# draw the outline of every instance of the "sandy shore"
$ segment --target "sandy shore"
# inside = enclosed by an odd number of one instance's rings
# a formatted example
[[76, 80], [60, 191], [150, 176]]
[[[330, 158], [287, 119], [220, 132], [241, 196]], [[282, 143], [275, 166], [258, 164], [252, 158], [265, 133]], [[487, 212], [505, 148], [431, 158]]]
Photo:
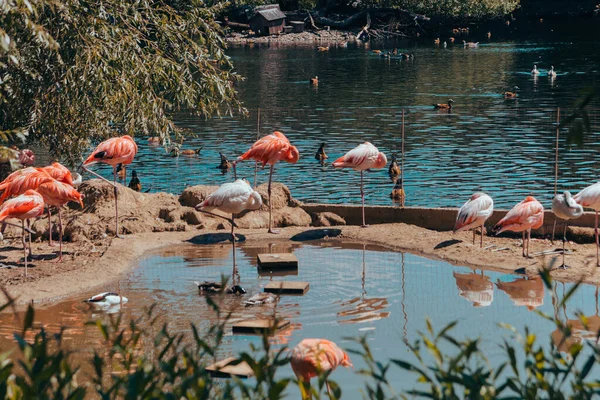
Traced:
[[[64, 263], [56, 263], [50, 256], [54, 250], [45, 243], [34, 244], [34, 254], [47, 255], [46, 259], [34, 260], [29, 279], [24, 278], [24, 268], [18, 267], [0, 270], [0, 282], [19, 303], [55, 301], [63, 297], [74, 295], [114, 281], [131, 271], [140, 259], [165, 246], [183, 243], [199, 235], [206, 237], [212, 233], [221, 233], [225, 231], [190, 230], [183, 232], [164, 232], [129, 235], [122, 239], [106, 239], [105, 244], [92, 249], [77, 249], [74, 244], [68, 244], [65, 249], [67, 253]], [[525, 268], [528, 275], [535, 275], [539, 269], [562, 263], [560, 254], [545, 255], [539, 254], [529, 260], [521, 256], [521, 239], [510, 238], [484, 237], [484, 248], [471, 244], [472, 233], [437, 232], [412, 225], [397, 223], [376, 225], [365, 228], [350, 226], [323, 228], [290, 227], [281, 229], [279, 235], [267, 234], [264, 229], [243, 229], [238, 231], [245, 236], [248, 243], [314, 239], [324, 236], [324, 228], [330, 234], [338, 233], [337, 239], [380, 245], [398, 251], [404, 251], [446, 261], [452, 264], [511, 273], [520, 268]], [[596, 257], [595, 246], [591, 244], [568, 243], [567, 247], [572, 253], [567, 255], [567, 264], [572, 268], [552, 271], [553, 277], [560, 281], [581, 281], [592, 284], [600, 284], [600, 269], [595, 266]], [[24, 255], [16, 242], [9, 247], [5, 247], [2, 252], [2, 263], [16, 265]], [[531, 255], [561, 247], [559, 240], [553, 246], [548, 239], [533, 239], [530, 248]]]

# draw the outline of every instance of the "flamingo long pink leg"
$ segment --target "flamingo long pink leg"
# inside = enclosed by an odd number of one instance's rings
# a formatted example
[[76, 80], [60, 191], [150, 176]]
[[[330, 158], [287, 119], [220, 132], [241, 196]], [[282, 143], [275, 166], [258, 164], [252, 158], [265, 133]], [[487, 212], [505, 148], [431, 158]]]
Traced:
[[551, 242], [553, 244], [555, 234], [555, 230], [557, 222], [557, 218], [555, 216], [554, 220], [553, 229], [552, 231]]
[[62, 262], [62, 250], [63, 232], [63, 228], [61, 214], [60, 207], [58, 207], [59, 227], [59, 257], [57, 261], [58, 262]]
[[235, 228], [234, 220], [234, 216], [232, 213], [231, 224], [231, 234], [232, 238], [233, 256], [233, 269], [232, 280], [232, 284], [235, 285], [237, 280], [236, 279], [237, 275], [236, 266], [236, 240], [234, 232], [234, 226]]
[[52, 230], [51, 215], [50, 206], [48, 206], [48, 217], [49, 235], [49, 245], [52, 246]]
[[480, 248], [484, 247], [483, 246], [483, 238], [484, 224], [482, 223], [481, 227], [481, 231]]
[[523, 242], [522, 255], [523, 257], [527, 256], [525, 254], [525, 242], [526, 238], [525, 235], [525, 231], [523, 231]]
[[269, 218], [268, 229], [268, 233], [279, 233], [277, 232], [272, 230], [272, 203], [271, 199], [272, 187], [272, 178], [274, 170], [274, 164], [272, 164], [270, 168], [269, 180], [268, 185], [269, 210]]
[[362, 227], [366, 227], [367, 226], [365, 220], [364, 195], [363, 176], [364, 172], [365, 171], [361, 170], [361, 181], [360, 188], [361, 194], [362, 214]]
[[474, 228], [472, 231], [473, 235], [472, 243], [474, 246], [475, 242], [475, 239], [476, 233]]
[[596, 211], [596, 228], [594, 232], [596, 235], [596, 266], [600, 267], [600, 255], [598, 252], [598, 248], [600, 245], [598, 242], [598, 211]]
[[565, 263], [565, 244], [567, 240], [566, 235], [567, 228], [568, 222], [566, 219], [564, 224], [563, 241], [563, 253], [562, 251], [563, 260], [562, 267], [565, 268], [567, 267]]
[[22, 239], [24, 251], [24, 252], [25, 275], [27, 278], [28, 274], [28, 263], [27, 256], [28, 258], [27, 251], [26, 238], [25, 223], [23, 219], [22, 222]]
[[29, 257], [33, 259], [32, 248], [31, 250], [32, 236], [32, 232], [30, 224], [30, 220], [28, 218], [27, 223], [27, 224], [29, 239]]
[[531, 234], [531, 230], [530, 228], [527, 232], [527, 256], [529, 259], [529, 246]]

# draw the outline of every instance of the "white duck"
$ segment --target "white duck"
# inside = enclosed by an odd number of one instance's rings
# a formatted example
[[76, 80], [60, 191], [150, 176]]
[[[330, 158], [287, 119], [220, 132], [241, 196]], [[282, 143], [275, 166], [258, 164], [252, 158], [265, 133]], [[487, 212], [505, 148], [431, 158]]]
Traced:
[[552, 78], [556, 78], [557, 74], [554, 70], [554, 68], [552, 65], [551, 68], [548, 72], [548, 77], [554, 79]]
[[537, 65], [534, 65], [533, 70], [532, 68], [531, 74], [536, 76], [540, 74], [539, 70], [537, 69]]
[[110, 292], [106, 292], [95, 295], [83, 302], [85, 302], [96, 307], [105, 308], [113, 306], [120, 304], [123, 304], [128, 302], [127, 298], [116, 293]]
[[252, 296], [246, 301], [244, 303], [245, 306], [250, 306], [276, 303], [278, 301], [278, 297], [271, 293], [261, 292], [258, 293]]
[[[557, 194], [552, 201], [552, 210], [556, 217], [565, 220], [563, 236], [563, 265], [559, 268], [568, 268], [565, 264], [565, 251], [566, 233], [568, 222], [568, 220], [581, 217], [583, 213], [583, 207], [575, 201], [569, 191], [564, 191], [564, 194]], [[556, 226], [556, 219], [555, 224]]]

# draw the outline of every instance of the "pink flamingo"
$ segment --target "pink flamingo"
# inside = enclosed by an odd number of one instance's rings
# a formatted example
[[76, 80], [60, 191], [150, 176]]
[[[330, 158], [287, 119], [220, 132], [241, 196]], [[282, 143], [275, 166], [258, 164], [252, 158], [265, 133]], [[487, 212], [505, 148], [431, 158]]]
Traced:
[[23, 221], [42, 215], [44, 211], [44, 202], [42, 196], [34, 190], [27, 190], [25, 193], [17, 197], [8, 200], [0, 206], [0, 221], [4, 221], [11, 218], [20, 219], [22, 222], [21, 228], [23, 233], [22, 239], [24, 251], [25, 276], [28, 276], [28, 269], [26, 235], [26, 230], [31, 234], [30, 230], [25, 228], [25, 222]]
[[235, 173], [235, 165], [238, 161], [242, 161], [251, 159], [263, 163], [263, 169], [268, 163], [270, 166], [270, 170], [268, 186], [269, 208], [269, 214], [268, 233], [275, 233], [272, 228], [272, 215], [271, 186], [273, 173], [275, 164], [279, 161], [285, 161], [293, 164], [297, 162], [299, 158], [299, 152], [297, 148], [293, 146], [283, 133], [276, 131], [273, 134], [265, 136], [254, 143], [249, 150], [240, 156], [238, 158], [234, 164], [234, 175]]
[[[206, 200], [196, 206], [196, 210], [228, 220], [231, 224], [231, 231], [233, 247], [233, 279], [235, 279], [236, 260], [235, 249], [235, 240], [234, 230], [235, 224], [234, 220], [235, 216], [245, 210], [258, 210], [262, 205], [262, 199], [259, 193], [253, 190], [247, 181], [239, 179], [234, 182], [222, 184], [216, 191], [210, 194]], [[231, 214], [231, 219], [209, 212], [212, 208], [226, 213]]]
[[[310, 389], [307, 394], [305, 390], [304, 383], [310, 388], [310, 380], [321, 373], [335, 370], [338, 366], [353, 367], [350, 359], [346, 353], [333, 342], [325, 339], [304, 339], [292, 350], [290, 362], [292, 369], [299, 381], [303, 399], [311, 399]], [[326, 382], [328, 392], [331, 396], [330, 388], [328, 382]]]
[[364, 198], [363, 173], [365, 170], [376, 169], [380, 169], [385, 167], [387, 163], [387, 159], [384, 153], [378, 151], [377, 147], [368, 142], [365, 142], [350, 151], [343, 156], [334, 161], [332, 165], [339, 168], [352, 168], [361, 172], [361, 178], [360, 187], [362, 206], [362, 226], [366, 227], [365, 219]]
[[[109, 139], [100, 143], [83, 163], [82, 168], [86, 171], [92, 174], [110, 184], [114, 187], [115, 205], [115, 236], [119, 238], [118, 221], [118, 205], [117, 173], [116, 169], [118, 164], [131, 164], [138, 150], [138, 148], [132, 137], [128, 135]], [[114, 182], [112, 183], [103, 177], [90, 170], [85, 166], [100, 162], [111, 165], [113, 169]]]
[[481, 234], [480, 247], [483, 248], [483, 233], [485, 221], [492, 215], [494, 206], [492, 198], [487, 194], [480, 192], [476, 192], [471, 197], [460, 209], [458, 213], [453, 232], [458, 232], [473, 229], [473, 246], [475, 242], [475, 227], [481, 227]]
[[40, 184], [37, 190], [42, 196], [45, 202], [49, 206], [56, 206], [58, 210], [59, 224], [59, 257], [57, 261], [58, 262], [62, 261], [62, 248], [63, 228], [60, 208], [70, 201], [78, 202], [83, 209], [82, 195], [73, 187], [67, 184], [56, 180], [52, 180]]
[[583, 207], [579, 204], [576, 203], [569, 191], [564, 191], [563, 194], [557, 194], [552, 201], [552, 210], [556, 218], [555, 217], [553, 232], [555, 228], [557, 219], [559, 218], [564, 220], [563, 243], [562, 260], [562, 264], [559, 268], [565, 269], [569, 267], [565, 263], [565, 245], [567, 240], [566, 233], [569, 220], [578, 218], [583, 215]]
[[597, 266], [600, 267], [599, 242], [598, 219], [598, 213], [600, 210], [600, 182], [599, 182], [585, 188], [575, 195], [573, 198], [575, 202], [585, 208], [592, 208], [595, 212], [595, 234], [597, 254]]
[[[495, 226], [493, 230], [497, 234], [501, 233], [507, 230], [515, 232], [523, 232], [523, 257], [529, 257], [529, 245], [531, 229], [538, 229], [543, 225], [544, 211], [543, 205], [532, 196], [527, 196], [523, 201], [519, 203], [510, 210], [503, 219], [500, 220]], [[525, 251], [525, 233], [527, 230], [527, 254]]]
[[[57, 162], [53, 162], [51, 165], [41, 168], [45, 171], [53, 178], [58, 181], [65, 183], [69, 185], [74, 186], [72, 175], [69, 169]], [[47, 208], [48, 215], [49, 237], [49, 245], [53, 246], [52, 238], [52, 234], [51, 211], [49, 205]]]

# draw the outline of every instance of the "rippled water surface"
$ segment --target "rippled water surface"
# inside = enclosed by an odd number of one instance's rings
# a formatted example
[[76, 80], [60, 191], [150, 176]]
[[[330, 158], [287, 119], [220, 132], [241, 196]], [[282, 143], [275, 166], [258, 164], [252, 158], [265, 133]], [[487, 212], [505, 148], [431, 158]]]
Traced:
[[[425, 317], [431, 318], [434, 328], [439, 329], [451, 321], [459, 321], [454, 333], [458, 339], [481, 337], [483, 350], [494, 366], [503, 360], [499, 346], [502, 338], [511, 336], [498, 326], [499, 322], [510, 323], [520, 330], [526, 325], [532, 327], [544, 346], [554, 329], [553, 325], [531, 311], [539, 310], [565, 320], [576, 320], [575, 311], [580, 310], [592, 321], [598, 320], [598, 293], [595, 287], [582, 285], [565, 308], [555, 308], [550, 294], [539, 280], [491, 272], [474, 271], [465, 267], [455, 267], [441, 261], [434, 261], [410, 254], [392, 252], [370, 246], [329, 241], [318, 244], [265, 243], [260, 246], [241, 243], [237, 251], [240, 282], [249, 292], [244, 297], [228, 296], [222, 306], [234, 310], [232, 321], [271, 314], [274, 309], [267, 307], [243, 308], [242, 301], [258, 291], [271, 280], [300, 280], [310, 282], [310, 290], [303, 296], [283, 296], [278, 304], [277, 313], [291, 322], [290, 327], [283, 329], [273, 338], [275, 345], [295, 346], [302, 338], [325, 337], [347, 348], [357, 348], [356, 344], [343, 338], [367, 334], [375, 359], [398, 358], [415, 362], [405, 343], [415, 341], [418, 331], [425, 331]], [[189, 331], [190, 321], [205, 330], [213, 317], [193, 282], [197, 280], [219, 280], [222, 274], [231, 274], [231, 246], [228, 242], [214, 245], [184, 245], [173, 247], [142, 260], [130, 276], [116, 284], [106, 286], [105, 290], [120, 290], [130, 301], [124, 307], [126, 317], [140, 316], [145, 307], [157, 302], [157, 311], [174, 331]], [[52, 331], [66, 325], [65, 343], [80, 351], [79, 358], [90, 356], [93, 348], [101, 346], [102, 341], [96, 327], [83, 326], [88, 319], [107, 318], [104, 314], [91, 311], [81, 300], [93, 292], [38, 310], [38, 320]], [[297, 256], [300, 267], [297, 274], [273, 277], [259, 274], [255, 264], [257, 254], [268, 252], [291, 252]], [[260, 346], [260, 337], [248, 335], [233, 335], [229, 329], [220, 355], [224, 357], [248, 350], [250, 342]], [[10, 338], [18, 325], [10, 314], [0, 314], [0, 349], [5, 350], [14, 346]], [[347, 394], [353, 393], [365, 383], [350, 370], [340, 369], [333, 376]], [[393, 368], [388, 375], [395, 389], [414, 388], [415, 377]], [[594, 337], [580, 328], [574, 330], [575, 340], [580, 341]], [[560, 297], [572, 285], [557, 283], [553, 289]], [[353, 360], [357, 370], [365, 365], [354, 355]], [[292, 370], [286, 365], [280, 373], [291, 376]], [[561, 340], [554, 331], [553, 340]]]
[[[237, 70], [246, 80], [239, 84], [240, 96], [250, 113], [248, 118], [232, 117], [209, 120], [183, 115], [176, 116], [178, 123], [199, 136], [184, 142], [183, 149], [204, 146], [200, 158], [170, 158], [162, 148], [150, 148], [144, 138], [139, 138], [140, 152], [133, 166], [139, 173], [146, 189], [177, 193], [192, 184], [220, 184], [232, 178], [231, 174], [222, 176], [217, 168], [220, 150], [232, 159], [247, 149], [256, 138], [257, 108], [261, 110], [261, 136], [277, 129], [283, 131], [300, 150], [302, 159], [295, 165], [277, 164], [275, 179], [289, 184], [294, 196], [306, 202], [359, 203], [359, 175], [353, 171], [341, 171], [319, 166], [313, 157], [320, 143], [325, 142], [330, 162], [365, 140], [371, 141], [389, 156], [401, 150], [401, 110], [406, 109], [406, 143], [405, 180], [408, 206], [459, 206], [477, 189], [489, 192], [499, 207], [509, 207], [531, 193], [549, 206], [554, 186], [554, 159], [556, 108], [561, 106], [563, 117], [582, 95], [581, 90], [598, 82], [600, 58], [596, 36], [569, 40], [557, 35], [551, 40], [483, 41], [477, 49], [465, 49], [460, 45], [437, 48], [428, 42], [373, 43], [367, 46], [351, 44], [346, 47], [331, 45], [329, 52], [318, 52], [312, 44], [300, 46], [237, 46], [228, 51]], [[577, 190], [596, 181], [600, 167], [597, 154], [600, 149], [600, 111], [593, 106], [590, 113], [593, 134], [585, 135], [583, 147], [568, 146], [564, 130], [560, 140], [561, 155], [559, 189]], [[367, 201], [371, 204], [392, 204], [389, 195], [393, 185], [384, 169], [367, 175]], [[393, 47], [415, 54], [414, 60], [384, 60], [371, 51]], [[435, 111], [430, 104], [446, 102], [451, 97], [456, 103], [452, 113]], [[239, 168], [240, 175], [253, 181], [254, 165], [247, 163]], [[518, 100], [505, 101], [500, 93], [520, 87]], [[549, 80], [545, 72], [553, 65], [559, 74], [555, 80]], [[535, 80], [529, 72], [535, 62], [543, 73]], [[310, 87], [308, 78], [319, 76], [319, 87]], [[259, 173], [259, 182], [266, 182], [266, 171]]]

